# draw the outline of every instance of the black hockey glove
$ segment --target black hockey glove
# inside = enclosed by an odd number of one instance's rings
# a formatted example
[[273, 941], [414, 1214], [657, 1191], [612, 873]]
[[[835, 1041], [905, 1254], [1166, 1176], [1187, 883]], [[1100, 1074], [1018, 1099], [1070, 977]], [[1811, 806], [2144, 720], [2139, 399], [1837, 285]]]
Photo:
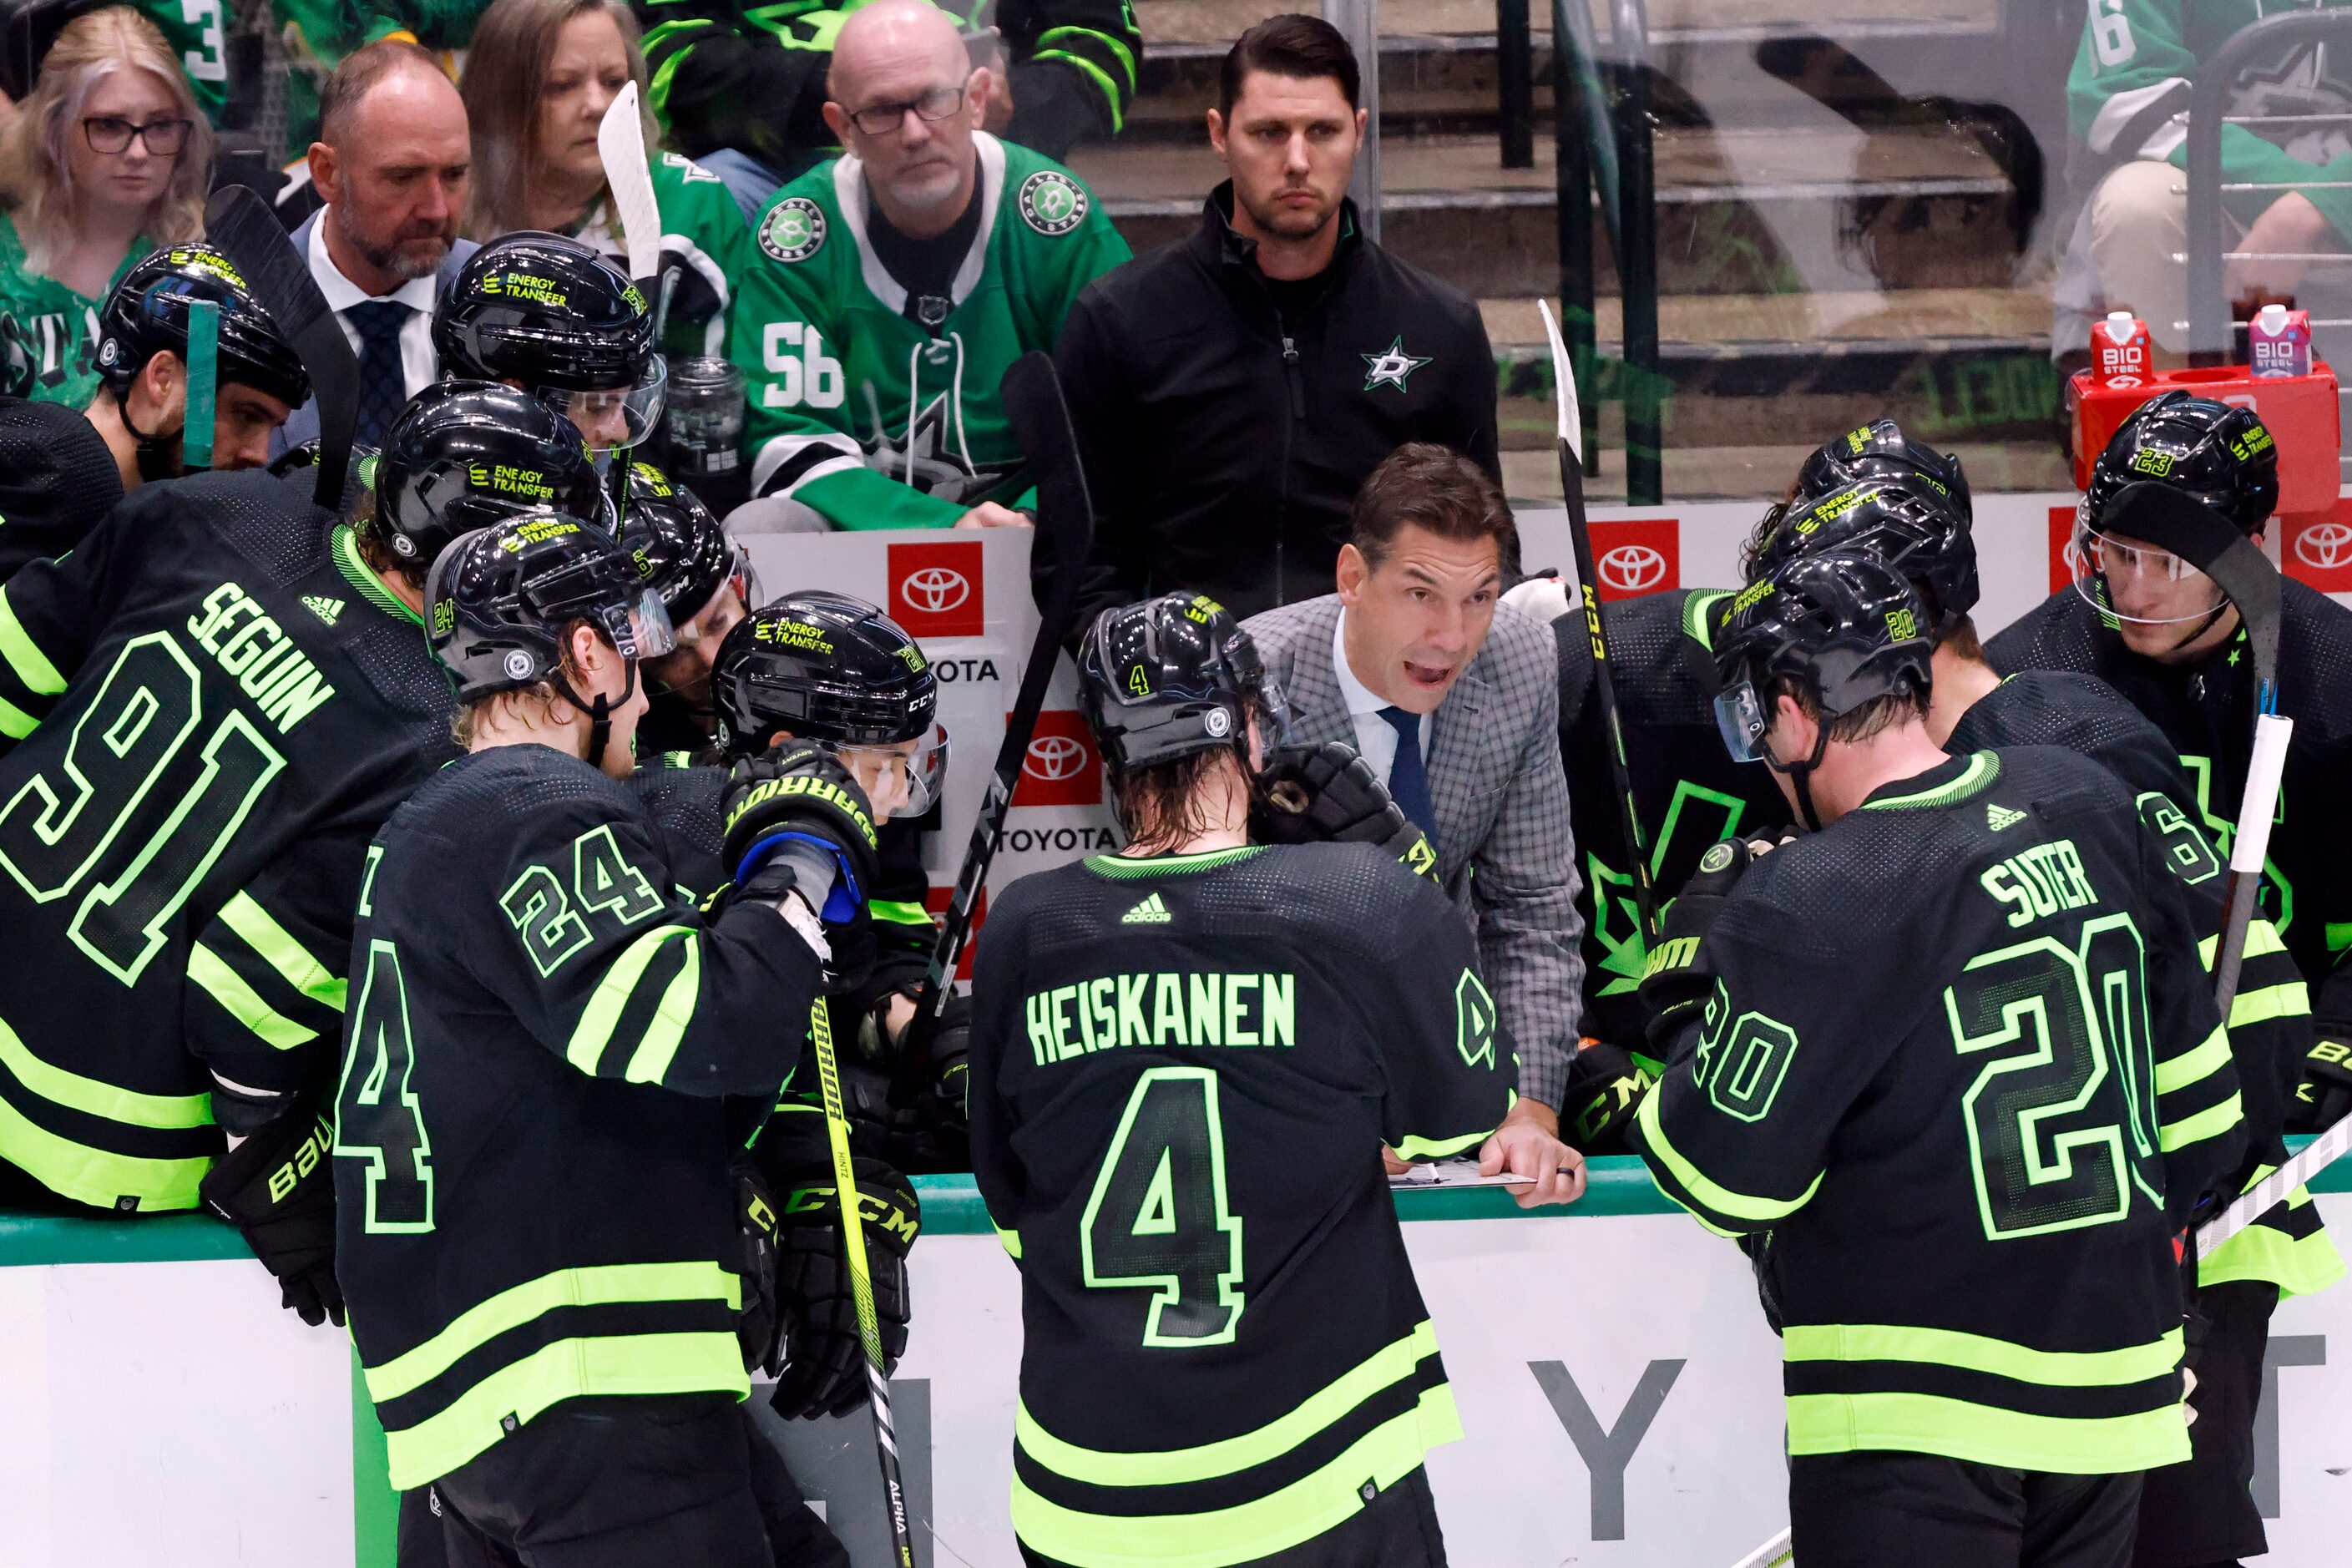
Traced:
[[1717, 981], [1698, 962], [1699, 947], [1749, 864], [1794, 836], [1784, 830], [1720, 840], [1705, 852], [1695, 873], [1664, 912], [1657, 945], [1648, 953], [1638, 992], [1649, 1016], [1644, 1033], [1661, 1060], [1689, 1015], [1703, 1007]]
[[1568, 1085], [1559, 1110], [1564, 1140], [1586, 1155], [1635, 1152], [1625, 1142], [1626, 1130], [1632, 1125], [1641, 1098], [1653, 1081], [1622, 1048], [1597, 1040], [1586, 1040], [1570, 1063]]
[[[968, 994], [950, 991], [927, 1053], [926, 1079], [938, 1098], [961, 1117], [967, 1102], [966, 1081], [970, 1044], [971, 1001]], [[887, 1072], [896, 1067], [903, 1042], [915, 1025], [911, 1014], [904, 1028], [892, 1026], [889, 1017], [894, 1003], [919, 1001], [921, 988], [919, 982], [883, 994], [873, 1004], [861, 1025], [858, 1037], [862, 1055], [870, 1063]]]
[[1369, 764], [1351, 748], [1335, 742], [1277, 749], [1267, 755], [1254, 795], [1248, 819], [1252, 837], [1260, 843], [1290, 845], [1328, 841], [1369, 843], [1385, 850], [1417, 874], [1435, 879], [1437, 857], [1425, 834], [1405, 816]]
[[782, 1320], [778, 1296], [778, 1236], [781, 1221], [778, 1204], [753, 1162], [740, 1159], [730, 1170], [735, 1184], [737, 1226], [741, 1244], [743, 1304], [738, 1331], [747, 1371], [760, 1371], [773, 1378], [782, 1365]]
[[[778, 1298], [784, 1321], [785, 1360], [770, 1403], [786, 1419], [846, 1415], [867, 1399], [866, 1368], [830, 1158], [772, 1170], [783, 1200], [778, 1238]], [[907, 1180], [881, 1161], [861, 1156], [853, 1162], [886, 1375], [906, 1346], [911, 1305], [906, 1258], [921, 1225], [919, 1202]]]
[[876, 831], [868, 803], [847, 769], [823, 749], [787, 741], [760, 758], [737, 762], [723, 795], [724, 863], [742, 897], [774, 900], [796, 886], [796, 875], [776, 851], [795, 841], [810, 843], [834, 858], [839, 871], [819, 917], [829, 923], [845, 923], [858, 912], [878, 873]]
[[330, 1157], [334, 1140], [331, 1121], [307, 1105], [268, 1123], [217, 1161], [200, 1184], [200, 1198], [207, 1210], [238, 1227], [257, 1258], [280, 1283], [282, 1304], [314, 1328], [331, 1319], [339, 1328], [344, 1323], [344, 1299], [334, 1275], [335, 1205]]
[[2286, 1120], [2288, 1131], [2316, 1133], [2328, 1128], [2352, 1110], [2352, 1047], [2334, 1039], [2321, 1038], [2315, 1042], [2305, 1060], [2303, 1080], [2298, 1084]]

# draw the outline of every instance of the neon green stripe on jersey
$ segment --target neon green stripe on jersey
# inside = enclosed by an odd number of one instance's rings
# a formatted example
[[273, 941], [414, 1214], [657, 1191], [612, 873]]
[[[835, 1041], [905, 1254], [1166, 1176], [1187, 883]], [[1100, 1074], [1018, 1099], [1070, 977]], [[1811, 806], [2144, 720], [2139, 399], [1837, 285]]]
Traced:
[[1234, 848], [1143, 858], [1106, 855], [1087, 858], [1084, 862], [1088, 869], [1110, 878], [1124, 879], [1202, 870], [1229, 864], [1264, 852], [1264, 846], [1247, 846]]
[[4, 1099], [0, 1099], [0, 1156], [37, 1179], [51, 1191], [82, 1204], [112, 1210], [122, 1198], [135, 1198], [139, 1212], [189, 1209], [197, 1206], [199, 1184], [212, 1163], [208, 1156], [168, 1161], [120, 1155], [75, 1143], [27, 1121]]
[[493, 1339], [559, 1308], [648, 1302], [720, 1300], [733, 1310], [740, 1307], [740, 1277], [712, 1262], [599, 1266], [560, 1270], [503, 1290], [463, 1312], [432, 1338], [379, 1366], [363, 1369], [370, 1397], [379, 1402], [398, 1398], [447, 1371], [458, 1359]]
[[12, 739], [20, 739], [31, 733], [38, 725], [38, 721], [13, 704], [0, 700], [0, 735]]
[[[616, 957], [591, 997], [567, 1047], [566, 1058], [582, 1072], [594, 1076], [614, 1031], [649, 964], [666, 942], [681, 937], [689, 943], [684, 973], [665, 990], [655, 1016], [629, 1059], [625, 1075], [628, 1081], [655, 1081], [674, 1055], [692, 1007], [698, 981], [699, 952], [692, 927], [666, 924], [640, 936]], [[684, 1014], [673, 1016], [679, 980], [688, 980]]]
[[1396, 1145], [1395, 1152], [1402, 1159], [1442, 1158], [1457, 1152], [1484, 1142], [1493, 1132], [1492, 1128], [1451, 1138], [1438, 1139], [1423, 1139], [1417, 1136], [1407, 1136]]
[[894, 900], [868, 900], [866, 909], [873, 919], [891, 923], [925, 927], [934, 926], [933, 916], [921, 903]]
[[2203, 1079], [2229, 1065], [2231, 1057], [2226, 1028], [2218, 1026], [2199, 1047], [2156, 1064], [2154, 1082], [2158, 1094], [2168, 1094]]
[[992, 1226], [1001, 1244], [1009, 1257], [1017, 1261], [1023, 1258], [1023, 1242], [1017, 1230], [1008, 1230]]
[[2178, 1121], [2163, 1124], [2159, 1130], [2159, 1150], [2166, 1153], [2226, 1132], [2242, 1121], [2242, 1096], [2233, 1091], [2226, 1100]]
[[1096, 63], [1066, 49], [1041, 50], [1033, 57], [1035, 61], [1057, 60], [1076, 68], [1098, 84], [1112, 122], [1111, 133], [1116, 136], [1123, 127], [1124, 117], [1121, 107], [1121, 90], [1109, 76]]
[[273, 1048], [284, 1051], [319, 1037], [317, 1031], [277, 1012], [227, 963], [200, 942], [192, 945], [186, 970], [188, 980], [212, 996], [229, 1015]]
[[[2242, 958], [2252, 959], [2285, 951], [2284, 943], [2273, 922], [2258, 916], [2248, 924]], [[2218, 952], [2219, 936], [2211, 935], [2203, 938], [2198, 945], [2201, 963], [2208, 971], [2211, 968]]]
[[176, 1130], [202, 1127], [212, 1123], [208, 1094], [169, 1096], [137, 1092], [86, 1078], [39, 1059], [5, 1024], [0, 1024], [0, 1067], [42, 1100], [108, 1121], [152, 1130]]
[[2242, 1028], [2275, 1018], [2307, 1016], [2310, 1011], [2307, 986], [2299, 979], [2252, 991], [2242, 991], [2233, 998], [2229, 1027]]
[[1916, 794], [1864, 801], [1865, 809], [1901, 809], [1941, 806], [1961, 800], [1990, 785], [2000, 772], [1998, 757], [1989, 751], [1974, 753], [1962, 772], [1946, 784]]
[[441, 1411], [413, 1426], [386, 1432], [389, 1479], [395, 1489], [409, 1489], [437, 1479], [489, 1447], [505, 1435], [501, 1420], [509, 1415], [525, 1423], [561, 1400], [580, 1396], [724, 1392], [744, 1399], [750, 1391], [739, 1342], [732, 1332], [701, 1331], [571, 1339], [555, 1342], [489, 1375]]
[[1748, 1223], [1770, 1224], [1796, 1212], [1811, 1200], [1823, 1177], [1818, 1173], [1801, 1194], [1790, 1201], [1745, 1195], [1718, 1185], [1696, 1168], [1671, 1143], [1660, 1121], [1661, 1093], [1654, 1090], [1643, 1097], [1636, 1119], [1647, 1149], [1693, 1197], [1715, 1214]]
[[423, 627], [423, 616], [391, 593], [367, 565], [359, 550], [355, 534], [348, 525], [337, 524], [331, 535], [331, 552], [340, 574], [369, 602], [383, 613]]
[[[2346, 1278], [2347, 1265], [2326, 1230], [2297, 1237], [2258, 1222], [2240, 1231], [2199, 1262], [2198, 1280], [2202, 1287], [2247, 1280], [2275, 1285], [2284, 1295], [2312, 1295], [2330, 1288]], [[2306, 1205], [2309, 1195], [2300, 1188], [2286, 1201], [2294, 1207], [2298, 1197]]]
[[2328, 952], [2339, 953], [2352, 948], [2352, 922], [2327, 922], [2324, 929], [2324, 942]]
[[2179, 1366], [2183, 1348], [2183, 1331], [2176, 1328], [2154, 1343], [2095, 1352], [2046, 1352], [1995, 1338], [1955, 1331], [1893, 1324], [1790, 1324], [1784, 1331], [1784, 1359], [1789, 1362], [1906, 1362], [1951, 1366], [2050, 1387], [2093, 1387], [2132, 1384], [2168, 1375]]
[[347, 981], [331, 973], [255, 900], [241, 890], [225, 903], [219, 918], [298, 992], [339, 1013], [346, 1010]]
[[2028, 1415], [1938, 1395], [1884, 1393], [1791, 1395], [1786, 1400], [1788, 1450], [1793, 1456], [1883, 1450], [1933, 1454], [1992, 1466], [2078, 1475], [2124, 1473], [2182, 1462], [2191, 1457], [2187, 1426], [2177, 1399], [2147, 1412], [2114, 1417], [2070, 1418]]
[[1116, 1562], [1129, 1568], [1217, 1568], [1280, 1552], [1321, 1534], [1360, 1511], [1365, 1502], [1359, 1489], [1369, 1480], [1384, 1489], [1418, 1469], [1428, 1448], [1460, 1438], [1461, 1430], [1450, 1388], [1425, 1390], [1416, 1406], [1371, 1429], [1328, 1464], [1291, 1484], [1245, 1504], [1192, 1514], [1131, 1516], [1091, 1515], [1055, 1504], [1028, 1489], [1015, 1470], [1012, 1503], [1013, 1522], [1021, 1542], [1040, 1554], [1069, 1563]]
[[1015, 1443], [1035, 1461], [1057, 1476], [1083, 1484], [1108, 1487], [1179, 1485], [1226, 1476], [1280, 1458], [1333, 1425], [1379, 1392], [1412, 1376], [1417, 1365], [1438, 1352], [1433, 1323], [1425, 1319], [1404, 1337], [1387, 1345], [1280, 1417], [1251, 1432], [1193, 1447], [1158, 1451], [1120, 1452], [1090, 1450], [1057, 1438], [1039, 1426], [1024, 1404], [1016, 1406]]
[[5, 587], [0, 587], [0, 658], [4, 658], [26, 689], [36, 695], [55, 695], [65, 690], [66, 679], [34, 643], [8, 600]]
[[1127, 89], [1133, 92], [1137, 84], [1137, 63], [1131, 51], [1116, 37], [1095, 29], [1073, 26], [1058, 26], [1047, 29], [1037, 36], [1035, 58], [1042, 58], [1059, 50], [1048, 50], [1046, 47], [1061, 37], [1100, 44], [1109, 50], [1127, 79]]

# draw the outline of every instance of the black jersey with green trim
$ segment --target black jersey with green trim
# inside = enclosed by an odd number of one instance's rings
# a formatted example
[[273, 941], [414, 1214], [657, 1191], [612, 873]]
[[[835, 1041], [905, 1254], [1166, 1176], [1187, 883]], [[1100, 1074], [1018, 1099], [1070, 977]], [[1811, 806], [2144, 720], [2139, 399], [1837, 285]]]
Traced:
[[[1724, 747], [1712, 709], [1713, 674], [1704, 613], [1729, 595], [1726, 591], [1684, 589], [1602, 605], [1601, 612], [1633, 789], [1661, 904], [1688, 879], [1706, 847], [1727, 837], [1790, 821], [1789, 808], [1766, 767], [1734, 763]], [[1575, 609], [1552, 623], [1559, 651], [1560, 698], [1559, 737], [1577, 845], [1586, 862], [1577, 909], [1583, 921], [1584, 1031], [1646, 1057], [1645, 1014], [1635, 995], [1645, 955], [1621, 806], [1610, 762], [1611, 738], [1594, 688], [1595, 667], [1584, 616]]]
[[[2225, 866], [2200, 827], [2197, 795], [2164, 733], [2103, 679], [2075, 671], [2028, 670], [2009, 677], [1959, 717], [1947, 745], [1956, 754], [2023, 745], [2052, 744], [2098, 760], [2124, 781], [2188, 892], [2202, 963], [2210, 969], [2227, 915]], [[2247, 1124], [2248, 1152], [2241, 1184], [2251, 1186], [2284, 1161], [2285, 1119], [2311, 1044], [2310, 1006], [2304, 977], [2271, 921], [2257, 913], [2247, 932], [2241, 979], [2228, 1023]], [[2345, 1267], [2306, 1193], [2300, 1191], [2200, 1262], [2200, 1279], [2209, 1284], [2262, 1279], [2290, 1293], [2311, 1293], [2340, 1279]]]
[[1383, 1142], [1412, 1156], [1472, 1148], [1506, 1113], [1517, 1073], [1466, 926], [1442, 894], [1370, 846], [1329, 844], [1130, 859], [1107, 856], [1021, 879], [999, 895], [976, 961], [970, 1100], [974, 1172], [983, 1199], [1023, 1270], [1024, 1332], [1012, 1506], [1016, 1532], [1034, 1552], [1077, 1566], [1131, 1563], [1137, 1533], [1164, 1529], [1192, 1546], [1190, 1563], [1241, 1563], [1309, 1540], [1353, 1513], [1460, 1430], [1378, 1158]]
[[450, 757], [451, 685], [427, 648], [420, 622], [361, 564], [349, 534], [293, 484], [252, 471], [142, 486], [60, 560], [35, 560], [0, 590], [0, 917], [11, 937], [11, 961], [0, 969], [0, 1154], [68, 1199], [124, 1211], [190, 1208], [219, 1143], [209, 1097], [216, 1080], [266, 1100], [331, 1077], [353, 910], [367, 841], [398, 802]]
[[2106, 769], [2055, 748], [2023, 748], [1958, 758], [1875, 792], [1862, 807], [1760, 859], [1741, 878], [1698, 951], [1717, 984], [1705, 1009], [1674, 1039], [1666, 1071], [1638, 1113], [1639, 1142], [1660, 1186], [1714, 1229], [1770, 1234], [1758, 1268], [1783, 1326], [1789, 1444], [1793, 1455], [1895, 1448], [2031, 1470], [2088, 1474], [2147, 1469], [2190, 1457], [2180, 1400], [2181, 1298], [2171, 1237], [2199, 1198], [2234, 1173], [2245, 1142], [2234, 1067], [2197, 953], [2185, 895], [2126, 790]]
[[[2352, 613], [2302, 583], [2283, 580], [2277, 694], [2279, 711], [2295, 721], [2261, 890], [2261, 902], [2308, 984], [2315, 1036], [2352, 1046], [2352, 810], [2345, 809], [2346, 779], [2352, 779]], [[2131, 652], [2107, 617], [2072, 589], [2061, 590], [1993, 638], [1987, 647], [1993, 665], [2004, 671], [2071, 668], [2099, 676], [2151, 721], [2170, 742], [2195, 789], [2202, 826], [2227, 855], [2241, 806], [2253, 731], [2256, 680], [2243, 628], [2207, 656], [2186, 665], [2166, 665]]]
[[34, 559], [57, 557], [71, 550], [124, 494], [114, 455], [83, 412], [53, 403], [0, 396], [0, 584]]
[[802, 1031], [774, 1025], [806, 1014], [821, 980], [815, 953], [771, 906], [742, 903], [709, 917], [677, 893], [657, 836], [629, 787], [550, 747], [525, 743], [463, 757], [415, 794], [376, 836], [352, 943], [352, 993], [337, 1103], [338, 1267], [366, 1384], [386, 1433], [392, 1484], [413, 1489], [462, 1464], [559, 1401], [580, 1396], [749, 1390], [734, 1327], [741, 1292], [729, 1160], [743, 1141], [742, 1106], [766, 1107], [797, 1058]]

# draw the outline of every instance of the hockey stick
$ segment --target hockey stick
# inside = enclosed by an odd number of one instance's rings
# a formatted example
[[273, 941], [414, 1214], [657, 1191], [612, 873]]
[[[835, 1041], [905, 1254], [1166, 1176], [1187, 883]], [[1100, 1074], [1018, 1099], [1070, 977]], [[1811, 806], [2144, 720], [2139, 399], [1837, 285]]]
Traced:
[[632, 80], [614, 98], [600, 123], [596, 141], [615, 217], [622, 232], [630, 276], [648, 296], [646, 308], [653, 309], [652, 287], [659, 282], [662, 226], [650, 176], [636, 86]]
[[339, 513], [355, 433], [359, 400], [358, 364], [346, 336], [304, 260], [272, 212], [250, 188], [232, 185], [215, 191], [205, 207], [206, 242], [228, 256], [304, 365], [319, 413], [320, 450], [313, 491], [316, 504]]
[[[1558, 408], [1558, 461], [1595, 678], [1595, 691], [1609, 735], [1612, 782], [1617, 793], [1632, 867], [1637, 914], [1645, 952], [1654, 947], [1657, 938], [1656, 902], [1647, 849], [1638, 815], [1597, 595], [1597, 576], [1583, 489], [1580, 415], [1571, 361], [1548, 302], [1538, 300], [1553, 363]], [[1606, 889], [1595, 886], [1596, 919]]]
[[916, 1568], [890, 1403], [887, 1360], [881, 1342], [861, 1210], [826, 998], [819, 996], [812, 1005], [810, 1029], [816, 1057], [824, 1116], [853, 1296], [866, 1366], [878, 1458], [896, 1562], [899, 1568]]
[[1791, 1528], [1783, 1528], [1769, 1540], [1734, 1564], [1732, 1568], [1779, 1568], [1792, 1562], [1791, 1543], [1792, 1532]]
[[2213, 1215], [2197, 1229], [2197, 1252], [2201, 1260], [2352, 1149], [2352, 1117], [2340, 1119], [2273, 1173]]
[[911, 1102], [952, 989], [953, 977], [994, 853], [1074, 609], [1076, 592], [1093, 544], [1093, 510], [1074, 432], [1052, 358], [1032, 350], [1007, 370], [1000, 390], [1004, 411], [1035, 479], [1040, 517], [1032, 550], [1051, 546], [1052, 574], [1030, 654], [993, 768], [893, 1073], [889, 1102], [899, 1109]]

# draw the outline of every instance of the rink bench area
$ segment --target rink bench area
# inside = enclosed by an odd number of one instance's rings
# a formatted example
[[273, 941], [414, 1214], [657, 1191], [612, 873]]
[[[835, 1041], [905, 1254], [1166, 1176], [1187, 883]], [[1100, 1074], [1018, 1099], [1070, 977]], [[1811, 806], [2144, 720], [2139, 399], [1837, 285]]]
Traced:
[[[1633, 1158], [1593, 1160], [1589, 1194], [1574, 1207], [1521, 1211], [1504, 1187], [1403, 1188], [1394, 1194], [1407, 1249], [1443, 1349], [1466, 1435], [1428, 1458], [1452, 1561], [1463, 1568], [1515, 1568], [1571, 1560], [1587, 1568], [1712, 1568], [1734, 1563], [1786, 1521], [1779, 1346], [1763, 1321], [1747, 1258], [1669, 1204]], [[163, 1563], [186, 1568], [393, 1568], [397, 1502], [384, 1481], [383, 1443], [345, 1333], [300, 1324], [234, 1230], [197, 1213], [129, 1220], [0, 1214], [0, 1468], [12, 1477], [10, 1508], [0, 1510], [0, 1565]], [[927, 1233], [912, 1253], [915, 1328], [892, 1388], [919, 1560], [925, 1567], [1017, 1568], [1007, 1508], [1020, 1341], [1020, 1283], [968, 1176], [918, 1177]], [[2352, 1353], [2327, 1342], [2352, 1335], [2352, 1286], [2284, 1303], [2274, 1321], [2254, 1481], [2279, 1563], [2333, 1561], [2352, 1525]], [[889, 1555], [867, 1419], [776, 1421], [756, 1384], [749, 1410], [863, 1568], [883, 1568]], [[2352, 1235], [2351, 1160], [2313, 1184], [2339, 1234]]]

